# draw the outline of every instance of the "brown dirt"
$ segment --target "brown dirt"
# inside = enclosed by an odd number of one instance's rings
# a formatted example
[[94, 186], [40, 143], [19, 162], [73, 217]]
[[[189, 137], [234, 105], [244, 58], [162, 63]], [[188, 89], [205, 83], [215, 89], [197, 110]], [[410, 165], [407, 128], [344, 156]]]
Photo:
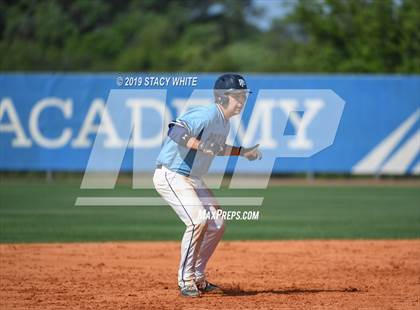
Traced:
[[209, 280], [218, 284], [226, 291], [223, 295], [206, 295], [198, 299], [188, 299], [179, 296], [176, 281], [176, 274], [179, 252], [179, 242], [152, 242], [120, 243], [0, 245], [0, 309], [142, 309], [146, 308], [193, 309], [335, 309], [420, 309], [420, 240], [403, 241], [300, 241], [222, 242], [209, 265]]

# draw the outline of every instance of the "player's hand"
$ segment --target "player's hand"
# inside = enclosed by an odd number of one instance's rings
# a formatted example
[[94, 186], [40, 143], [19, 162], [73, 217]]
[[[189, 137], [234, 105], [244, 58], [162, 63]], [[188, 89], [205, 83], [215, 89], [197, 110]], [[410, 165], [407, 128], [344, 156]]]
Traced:
[[258, 150], [259, 144], [257, 144], [252, 147], [248, 148], [241, 147], [240, 155], [246, 158], [250, 161], [257, 160], [257, 159], [260, 160], [262, 159], [262, 153]]
[[212, 156], [217, 156], [218, 154], [222, 154], [224, 151], [224, 145], [220, 145], [219, 143], [212, 141], [204, 141], [200, 142], [197, 148], [200, 151], [207, 155]]

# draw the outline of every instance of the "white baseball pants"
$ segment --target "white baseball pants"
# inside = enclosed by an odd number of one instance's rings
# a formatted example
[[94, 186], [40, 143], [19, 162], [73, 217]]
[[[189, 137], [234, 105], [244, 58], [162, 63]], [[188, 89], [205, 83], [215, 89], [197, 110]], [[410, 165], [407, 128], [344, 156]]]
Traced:
[[210, 258], [217, 246], [224, 232], [224, 225], [222, 217], [215, 217], [208, 219], [202, 215], [209, 211], [214, 214], [219, 207], [216, 200], [211, 191], [201, 179], [197, 178], [184, 176], [163, 167], [155, 170], [153, 181], [156, 189], [162, 198], [166, 200], [186, 226], [181, 245], [181, 256], [178, 273], [178, 284], [182, 287], [194, 281], [197, 282], [205, 278], [205, 268]]

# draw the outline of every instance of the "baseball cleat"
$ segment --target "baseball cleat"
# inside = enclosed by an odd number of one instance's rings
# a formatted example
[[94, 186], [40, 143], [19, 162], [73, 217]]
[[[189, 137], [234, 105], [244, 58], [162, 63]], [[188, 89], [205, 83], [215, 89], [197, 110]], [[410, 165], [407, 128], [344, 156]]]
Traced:
[[185, 297], [200, 297], [201, 293], [200, 292], [195, 285], [187, 285], [183, 287], [180, 287], [180, 294]]
[[222, 292], [221, 288], [216, 285], [213, 284], [205, 280], [205, 281], [197, 285], [198, 290], [203, 293], [220, 293]]

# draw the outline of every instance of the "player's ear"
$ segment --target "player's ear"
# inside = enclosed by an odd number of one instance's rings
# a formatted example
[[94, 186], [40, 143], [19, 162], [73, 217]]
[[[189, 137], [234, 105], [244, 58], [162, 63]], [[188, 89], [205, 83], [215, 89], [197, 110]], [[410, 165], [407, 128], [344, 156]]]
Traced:
[[227, 95], [225, 95], [221, 97], [221, 104], [224, 108], [225, 107], [229, 104], [229, 96]]

